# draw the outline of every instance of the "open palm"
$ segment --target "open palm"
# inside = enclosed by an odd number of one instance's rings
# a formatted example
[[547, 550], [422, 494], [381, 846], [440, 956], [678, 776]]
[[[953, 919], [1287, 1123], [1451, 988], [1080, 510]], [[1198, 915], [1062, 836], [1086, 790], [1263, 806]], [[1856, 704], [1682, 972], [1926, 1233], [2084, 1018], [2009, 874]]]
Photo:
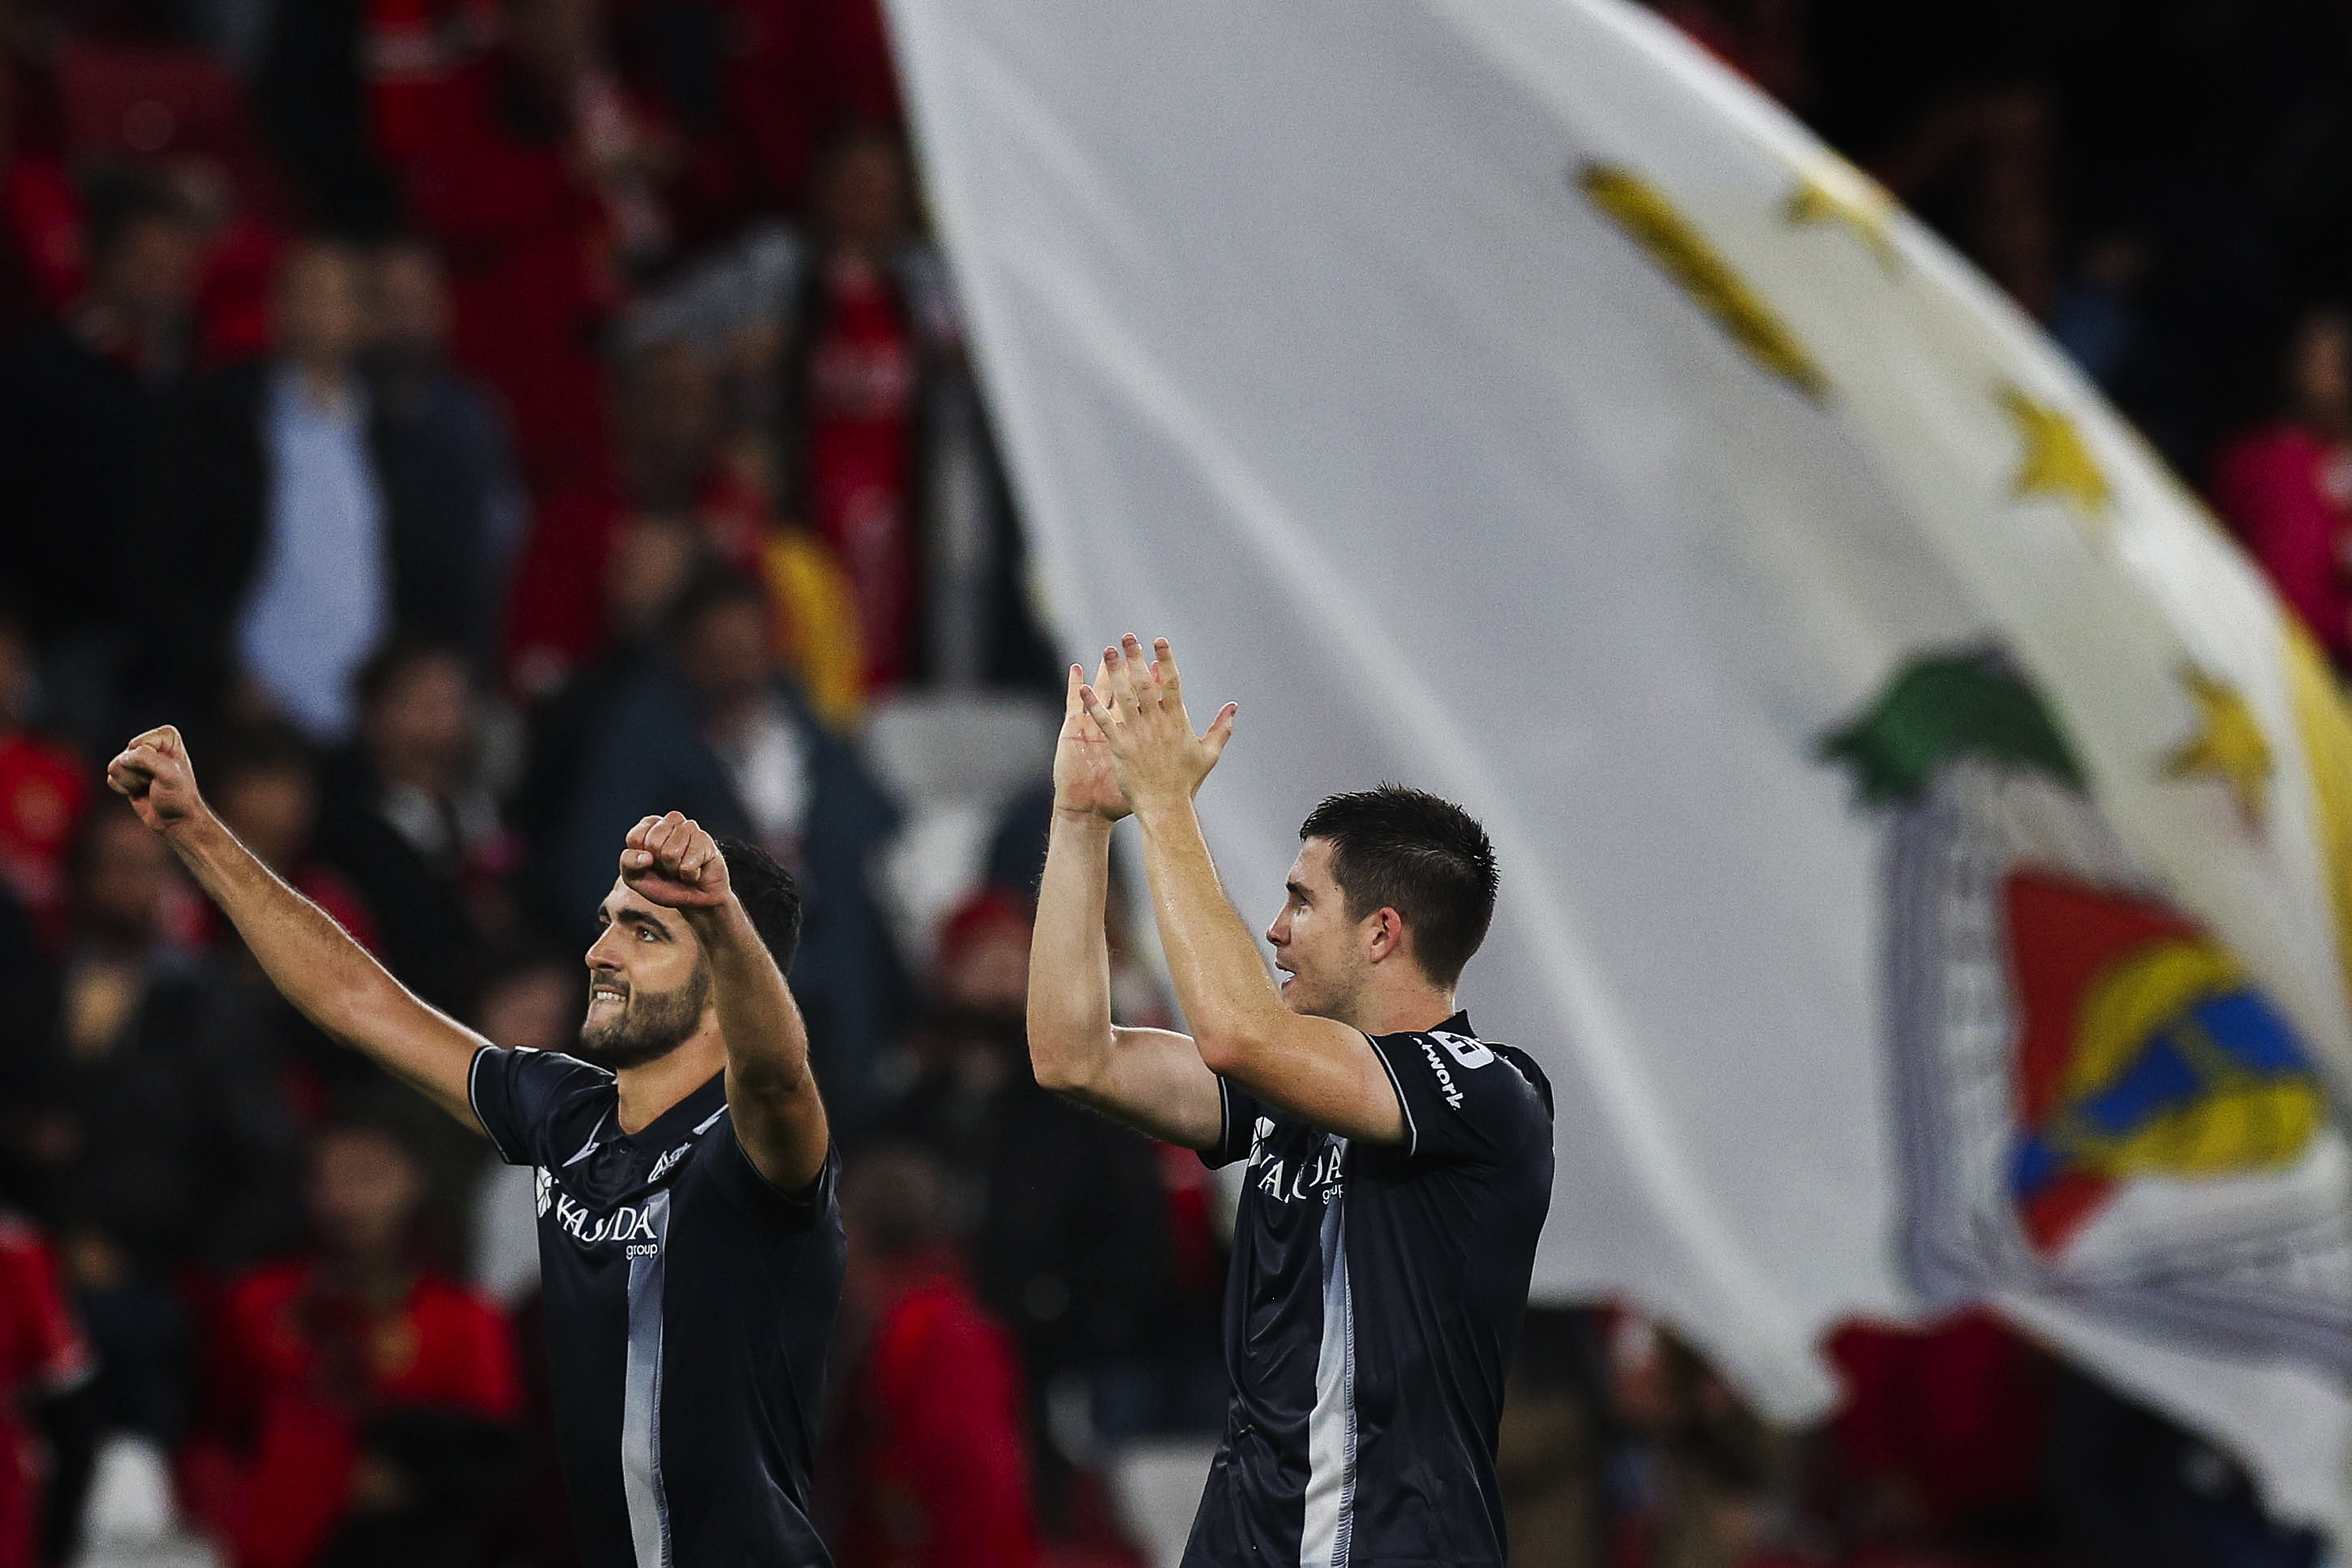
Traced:
[[[1068, 673], [1065, 721], [1058, 737], [1054, 767], [1055, 799], [1057, 809], [1092, 812], [1112, 821], [1127, 816], [1131, 809], [1118, 783], [1108, 746], [1096, 720], [1086, 713], [1078, 695], [1082, 683], [1081, 666], [1073, 664]], [[1099, 685], [1105, 678], [1099, 670], [1096, 679]]]

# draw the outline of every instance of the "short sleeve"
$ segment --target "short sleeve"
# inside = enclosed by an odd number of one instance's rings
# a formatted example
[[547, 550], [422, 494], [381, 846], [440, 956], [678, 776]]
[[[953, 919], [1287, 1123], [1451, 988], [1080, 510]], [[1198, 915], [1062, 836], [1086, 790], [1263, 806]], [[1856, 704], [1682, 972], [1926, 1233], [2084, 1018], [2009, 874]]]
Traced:
[[1464, 1162], [1499, 1163], [1516, 1157], [1539, 1131], [1549, 1142], [1549, 1087], [1524, 1053], [1447, 1030], [1367, 1036], [1396, 1089], [1407, 1125], [1408, 1155]]
[[733, 1202], [763, 1223], [788, 1233], [811, 1229], [835, 1209], [841, 1159], [838, 1143], [830, 1145], [818, 1175], [796, 1192], [779, 1187], [760, 1172], [734, 1132], [730, 1116], [726, 1126], [715, 1129], [707, 1141], [703, 1157], [712, 1180]]
[[505, 1049], [491, 1045], [478, 1051], [469, 1071], [468, 1095], [475, 1113], [503, 1162], [518, 1166], [551, 1166], [545, 1145], [549, 1121], [562, 1096], [569, 1091], [597, 1086], [610, 1081], [601, 1070], [562, 1054], [523, 1048]]
[[1216, 1144], [1200, 1152], [1200, 1156], [1206, 1166], [1215, 1169], [1247, 1157], [1254, 1145], [1258, 1119], [1263, 1113], [1260, 1103], [1222, 1074], [1217, 1080], [1221, 1097], [1221, 1129]]

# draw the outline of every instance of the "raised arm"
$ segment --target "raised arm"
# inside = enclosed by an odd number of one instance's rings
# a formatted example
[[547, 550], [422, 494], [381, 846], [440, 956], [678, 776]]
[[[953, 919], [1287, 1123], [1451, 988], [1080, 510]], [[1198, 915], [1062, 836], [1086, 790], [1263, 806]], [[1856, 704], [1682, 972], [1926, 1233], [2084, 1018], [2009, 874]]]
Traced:
[[710, 833], [675, 811], [641, 821], [628, 834], [620, 862], [622, 877], [642, 897], [682, 913], [709, 967], [712, 992], [727, 1056], [727, 1099], [736, 1135], [756, 1168], [772, 1185], [790, 1191], [806, 1187], [823, 1170], [831, 1142], [826, 1114], [810, 1068], [804, 1022], [778, 965], [730, 884], [728, 863]]
[[1055, 768], [1055, 810], [1034, 930], [1028, 1001], [1028, 1035], [1033, 1070], [1038, 1084], [1180, 1147], [1214, 1147], [1222, 1134], [1223, 1104], [1218, 1084], [1188, 1037], [1164, 1030], [1115, 1028], [1111, 1017], [1106, 915], [1112, 826], [1126, 811], [1099, 730], [1079, 706], [1080, 671], [1073, 665]]
[[330, 1036], [369, 1055], [429, 1095], [469, 1127], [480, 1127], [467, 1089], [474, 1056], [488, 1041], [414, 997], [323, 912], [277, 877], [217, 820], [201, 797], [181, 735], [168, 725], [140, 735], [109, 765], [107, 778], [148, 827], [161, 833], [196, 881], [230, 920], [271, 982], [306, 1018]]
[[1290, 1011], [1246, 927], [1222, 887], [1194, 810], [1193, 797], [1223, 748], [1215, 724], [1205, 736], [1194, 736], [1181, 701], [1180, 676], [1168, 642], [1156, 643], [1156, 661], [1146, 664], [1139, 640], [1129, 635], [1119, 649], [1107, 650], [1102, 685], [1081, 691], [1081, 703], [1104, 733], [1119, 786], [1137, 812], [1154, 912], [1174, 988], [1204, 1065], [1272, 1103], [1328, 1132], [1373, 1143], [1403, 1144], [1408, 1134], [1398, 1092], [1364, 1034], [1346, 1023]]

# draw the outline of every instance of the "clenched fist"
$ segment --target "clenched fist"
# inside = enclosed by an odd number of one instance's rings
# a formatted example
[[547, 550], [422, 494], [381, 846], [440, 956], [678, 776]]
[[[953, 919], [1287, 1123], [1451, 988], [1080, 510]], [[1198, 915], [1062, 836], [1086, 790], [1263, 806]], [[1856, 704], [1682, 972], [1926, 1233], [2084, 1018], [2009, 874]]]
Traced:
[[667, 907], [684, 909], [716, 907], [730, 897], [730, 887], [727, 864], [711, 835], [693, 821], [674, 810], [663, 816], [645, 818], [627, 834], [620, 859], [620, 871], [625, 883], [650, 902]]
[[110, 789], [129, 800], [142, 822], [159, 832], [206, 814], [207, 809], [199, 793], [184, 740], [175, 727], [163, 726], [137, 736], [107, 767], [107, 781]]

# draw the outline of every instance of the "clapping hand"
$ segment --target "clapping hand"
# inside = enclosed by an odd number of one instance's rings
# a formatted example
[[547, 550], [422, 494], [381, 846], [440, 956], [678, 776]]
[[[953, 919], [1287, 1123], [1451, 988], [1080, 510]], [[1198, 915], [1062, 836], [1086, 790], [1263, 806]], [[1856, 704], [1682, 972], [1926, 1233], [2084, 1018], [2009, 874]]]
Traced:
[[[1228, 703], [1217, 714], [1204, 733], [1195, 734], [1182, 702], [1181, 677], [1168, 640], [1154, 643], [1154, 659], [1147, 663], [1139, 639], [1130, 632], [1118, 646], [1107, 648], [1095, 683], [1077, 686], [1074, 697], [1100, 737], [1122, 805], [1145, 811], [1169, 804], [1188, 802], [1216, 764], [1234, 728], [1238, 705]], [[1057, 758], [1057, 790], [1062, 772]]]

